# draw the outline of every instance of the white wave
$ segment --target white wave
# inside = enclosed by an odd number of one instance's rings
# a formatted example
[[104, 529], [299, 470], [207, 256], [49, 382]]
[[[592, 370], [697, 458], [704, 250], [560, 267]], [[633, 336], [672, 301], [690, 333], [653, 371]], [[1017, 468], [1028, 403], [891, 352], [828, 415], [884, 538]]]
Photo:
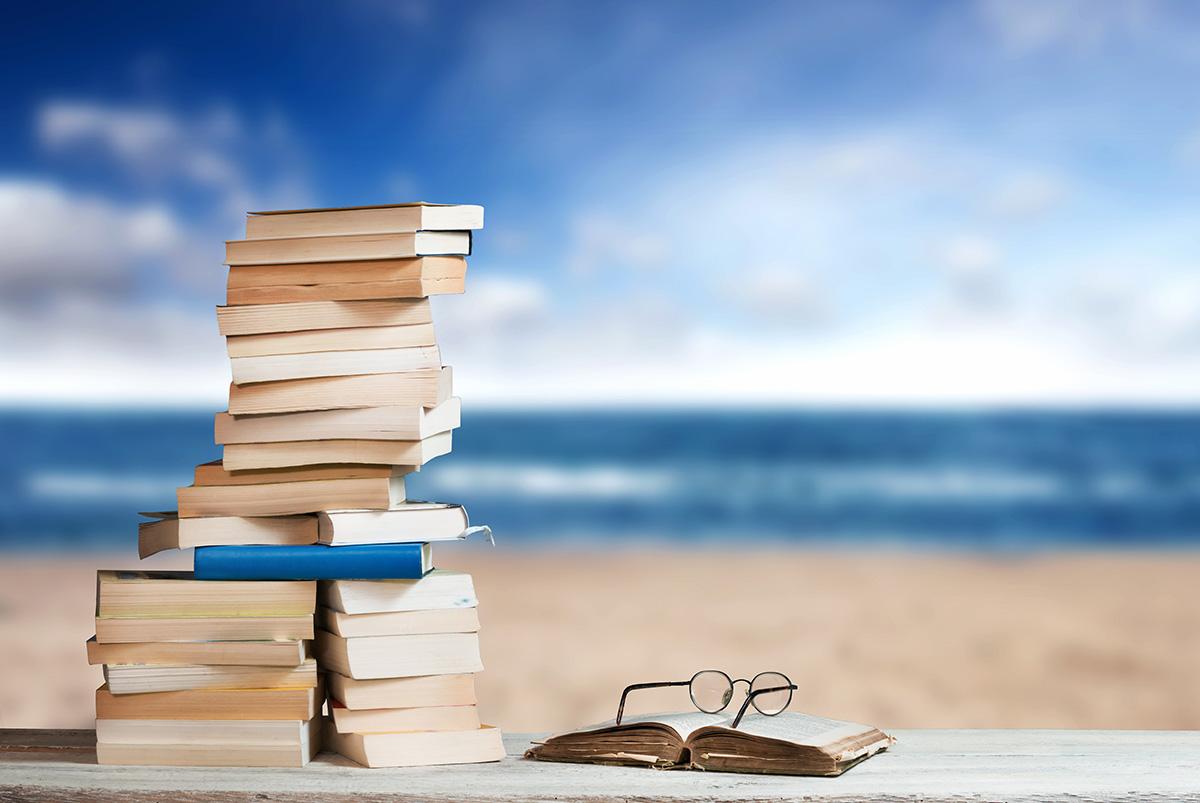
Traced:
[[430, 490], [451, 493], [475, 492], [546, 498], [585, 498], [589, 499], [660, 498], [675, 490], [678, 478], [675, 472], [667, 470], [636, 469], [612, 465], [559, 466], [543, 464], [493, 463], [461, 463], [434, 467], [420, 480], [429, 482]]
[[177, 483], [168, 476], [156, 475], [117, 475], [108, 473], [44, 471], [33, 474], [27, 479], [27, 489], [31, 496], [56, 499], [95, 499], [99, 498], [143, 500], [168, 495], [173, 498]]

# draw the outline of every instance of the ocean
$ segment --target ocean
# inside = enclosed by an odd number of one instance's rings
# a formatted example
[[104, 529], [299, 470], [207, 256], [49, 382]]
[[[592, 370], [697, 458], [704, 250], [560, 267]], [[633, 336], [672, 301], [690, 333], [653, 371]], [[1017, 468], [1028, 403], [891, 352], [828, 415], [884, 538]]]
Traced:
[[[729, 546], [769, 543], [878, 548], [1022, 551], [1044, 549], [1200, 546], [1200, 413], [1114, 412], [698, 412], [474, 412], [467, 409], [451, 455], [437, 459], [408, 480], [409, 498], [463, 502], [474, 523], [490, 523], [500, 545], [666, 543]], [[219, 457], [208, 412], [0, 410], [0, 433], [6, 458], [0, 466], [0, 548], [45, 550], [132, 549], [138, 511], [173, 509], [175, 486], [189, 483], [194, 464]]]

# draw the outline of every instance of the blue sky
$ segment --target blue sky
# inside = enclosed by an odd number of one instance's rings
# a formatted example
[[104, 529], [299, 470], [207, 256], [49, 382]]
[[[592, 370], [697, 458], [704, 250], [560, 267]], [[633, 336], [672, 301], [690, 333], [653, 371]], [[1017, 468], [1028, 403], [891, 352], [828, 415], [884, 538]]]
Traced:
[[238, 237], [245, 209], [423, 200], [479, 202], [488, 208], [465, 296], [437, 300], [438, 332], [464, 398], [491, 404], [1193, 404], [1200, 399], [1200, 227], [1196, 226], [1200, 180], [1200, 8], [1187, 2], [1001, 2], [765, 3], [599, 3], [85, 4], [24, 9], [1, 32], [0, 223], [7, 244], [0, 257], [0, 365], [8, 401], [219, 404], [228, 375], [211, 313], [223, 290], [222, 240]]

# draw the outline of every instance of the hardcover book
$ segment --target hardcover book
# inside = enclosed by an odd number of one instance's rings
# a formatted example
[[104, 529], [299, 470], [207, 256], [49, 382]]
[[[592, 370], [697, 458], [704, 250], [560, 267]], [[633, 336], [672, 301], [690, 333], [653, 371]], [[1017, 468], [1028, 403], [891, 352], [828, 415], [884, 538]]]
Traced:
[[196, 548], [194, 556], [194, 576], [199, 580], [329, 580], [334, 579], [421, 578], [431, 570], [431, 546], [427, 543], [394, 543], [388, 544], [335, 547], [319, 544], [300, 546], [218, 546]]

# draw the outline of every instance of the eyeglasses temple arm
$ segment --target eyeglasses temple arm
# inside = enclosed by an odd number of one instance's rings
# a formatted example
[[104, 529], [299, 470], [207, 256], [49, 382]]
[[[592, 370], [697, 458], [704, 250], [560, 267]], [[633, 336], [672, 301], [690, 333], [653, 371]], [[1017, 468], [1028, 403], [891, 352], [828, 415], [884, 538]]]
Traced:
[[631, 691], [655, 688], [685, 686], [690, 685], [690, 680], [686, 681], [662, 682], [641, 683], [629, 685], [622, 692], [616, 717], [615, 724], [620, 726], [622, 719], [627, 696]]
[[787, 690], [795, 691], [798, 687], [793, 684], [786, 686], [781, 686], [761, 689], [750, 692], [745, 699], [738, 713], [731, 724], [731, 729], [736, 729], [740, 723], [747, 709], [750, 705], [754, 697], [762, 694]]

